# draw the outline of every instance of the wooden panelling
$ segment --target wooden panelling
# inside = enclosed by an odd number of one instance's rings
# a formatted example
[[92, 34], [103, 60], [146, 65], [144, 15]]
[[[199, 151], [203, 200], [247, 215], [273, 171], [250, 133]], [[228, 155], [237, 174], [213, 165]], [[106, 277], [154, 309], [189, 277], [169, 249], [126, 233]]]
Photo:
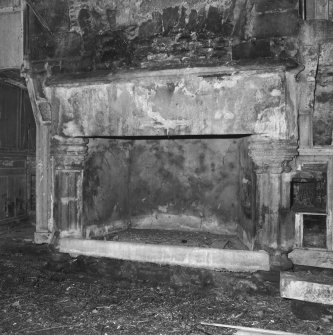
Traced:
[[5, 219], [7, 216], [7, 202], [8, 178], [4, 176], [0, 176], [0, 220]]
[[23, 89], [8, 85], [0, 84], [0, 224], [27, 215], [30, 208], [28, 202], [31, 196], [27, 194], [27, 191], [31, 192], [32, 188], [27, 188], [28, 181], [34, 172], [31, 168], [27, 169], [27, 156], [31, 162], [35, 154], [35, 144], [36, 128], [29, 98], [27, 92]]
[[20, 89], [15, 88], [8, 85], [0, 85], [0, 148], [10, 148], [17, 149], [18, 137], [18, 114], [20, 102]]
[[34, 152], [35, 150], [36, 127], [30, 101], [26, 91], [16, 87], [8, 85], [0, 84], [0, 149], [9, 149], [17, 151], [23, 151]]
[[26, 214], [27, 207], [26, 180], [26, 173], [22, 174], [16, 174], [4, 176], [0, 176], [0, 224], [1, 220], [20, 217]]

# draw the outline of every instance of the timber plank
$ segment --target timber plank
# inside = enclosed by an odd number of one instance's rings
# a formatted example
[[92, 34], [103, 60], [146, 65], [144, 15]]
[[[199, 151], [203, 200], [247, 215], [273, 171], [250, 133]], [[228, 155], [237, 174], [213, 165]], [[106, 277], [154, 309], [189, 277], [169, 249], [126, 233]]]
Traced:
[[237, 331], [236, 335], [269, 335], [267, 334], [274, 335], [303, 335], [303, 334], [287, 332], [275, 330], [270, 330], [255, 328], [246, 327], [240, 326], [230, 325], [215, 323], [209, 323], [201, 322], [201, 325], [217, 327], [224, 328], [236, 329]]

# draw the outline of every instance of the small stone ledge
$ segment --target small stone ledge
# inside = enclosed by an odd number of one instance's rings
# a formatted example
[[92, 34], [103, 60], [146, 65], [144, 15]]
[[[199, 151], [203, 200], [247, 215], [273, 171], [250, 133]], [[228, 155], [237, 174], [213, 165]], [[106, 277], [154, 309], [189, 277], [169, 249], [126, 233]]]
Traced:
[[294, 264], [308, 266], [323, 268], [328, 268], [333, 269], [333, 251], [323, 250], [298, 249], [296, 249], [289, 253], [288, 257]]
[[182, 266], [215, 270], [227, 270], [237, 272], [254, 272], [260, 270], [269, 271], [269, 254], [263, 251], [226, 250], [220, 249], [176, 246], [147, 244], [107, 241], [78, 239], [62, 238], [59, 244], [59, 252], [96, 257], [104, 257], [125, 260], [152, 263], [161, 264], [178, 265]]
[[302, 156], [325, 156], [323, 157], [329, 156], [333, 156], [333, 147], [328, 146], [326, 147], [321, 147], [303, 148], [299, 148], [299, 154]]
[[55, 87], [59, 86], [63, 87], [70, 86], [70, 87], [91, 84], [89, 85], [108, 83], [118, 81], [128, 81], [140, 79], [154, 78], [195, 76], [200, 77], [223, 76], [229, 76], [235, 73], [249, 72], [256, 73], [274, 73], [292, 70], [295, 65], [290, 66], [290, 65], [274, 61], [266, 62], [263, 59], [260, 63], [242, 62], [231, 62], [227, 65], [213, 66], [202, 66], [159, 69], [144, 69], [122, 70], [117, 72], [103, 71], [96, 71], [89, 73], [75, 73], [59, 75], [55, 75], [49, 78], [45, 81], [45, 85]]

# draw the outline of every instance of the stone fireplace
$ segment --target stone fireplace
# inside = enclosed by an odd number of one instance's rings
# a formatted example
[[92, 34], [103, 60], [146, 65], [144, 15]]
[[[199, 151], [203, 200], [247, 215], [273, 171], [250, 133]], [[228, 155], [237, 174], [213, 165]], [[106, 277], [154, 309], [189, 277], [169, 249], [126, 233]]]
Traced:
[[54, 76], [44, 82], [42, 91], [38, 85], [38, 78], [29, 78], [28, 85], [40, 119], [37, 179], [41, 182], [38, 192], [44, 207], [37, 214], [36, 242], [74, 241], [106, 238], [115, 231], [132, 228], [198, 232], [234, 236], [249, 250], [288, 250], [293, 244], [293, 222], [290, 199], [291, 170], [297, 151], [297, 119], [295, 71], [282, 64], [235, 64], [229, 66], [176, 69], [156, 71], [146, 70], [74, 76]]

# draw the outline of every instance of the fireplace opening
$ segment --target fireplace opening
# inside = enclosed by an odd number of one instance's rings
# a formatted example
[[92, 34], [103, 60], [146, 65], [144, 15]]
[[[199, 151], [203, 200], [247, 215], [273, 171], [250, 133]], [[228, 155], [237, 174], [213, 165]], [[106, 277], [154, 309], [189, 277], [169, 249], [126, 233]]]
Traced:
[[254, 182], [252, 162], [248, 155], [248, 136], [244, 135], [234, 136], [190, 136], [118, 138], [95, 137], [89, 139], [88, 149], [83, 176], [83, 218], [85, 238], [118, 241], [131, 241], [143, 243], [156, 243], [228, 249], [248, 249], [252, 242], [255, 232], [253, 221], [254, 209]]

